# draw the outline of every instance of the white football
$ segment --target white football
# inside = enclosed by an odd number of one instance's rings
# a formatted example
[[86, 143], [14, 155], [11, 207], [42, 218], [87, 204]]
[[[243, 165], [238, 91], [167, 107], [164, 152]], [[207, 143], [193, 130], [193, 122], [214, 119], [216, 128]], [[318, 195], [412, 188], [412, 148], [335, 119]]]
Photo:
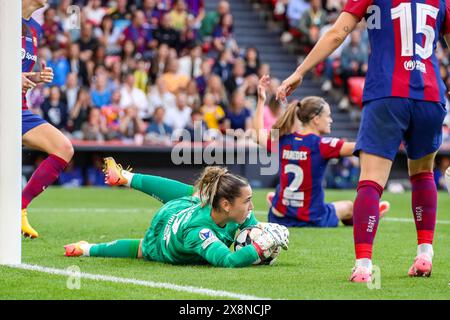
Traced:
[[[254, 239], [256, 239], [260, 236], [263, 231], [262, 229], [255, 226], [249, 227], [241, 230], [237, 235], [234, 242], [234, 247], [235, 251], [237, 251], [248, 245], [251, 245]], [[263, 260], [259, 259], [253, 263], [256, 265], [272, 265], [275, 261], [281, 251], [281, 247], [277, 247], [270, 256], [269, 258]]]

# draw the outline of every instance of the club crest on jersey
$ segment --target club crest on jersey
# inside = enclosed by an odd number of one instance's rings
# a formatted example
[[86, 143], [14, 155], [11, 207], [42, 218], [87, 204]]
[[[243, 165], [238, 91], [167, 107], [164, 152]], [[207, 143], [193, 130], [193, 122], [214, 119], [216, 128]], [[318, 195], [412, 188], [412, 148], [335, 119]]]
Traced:
[[416, 60], [410, 60], [404, 62], [404, 66], [405, 70], [411, 71], [415, 69], [422, 72], [422, 73], [426, 73], [426, 67], [424, 63], [420, 61]]
[[37, 38], [33, 36], [33, 43], [36, 48], [38, 46], [38, 42]]

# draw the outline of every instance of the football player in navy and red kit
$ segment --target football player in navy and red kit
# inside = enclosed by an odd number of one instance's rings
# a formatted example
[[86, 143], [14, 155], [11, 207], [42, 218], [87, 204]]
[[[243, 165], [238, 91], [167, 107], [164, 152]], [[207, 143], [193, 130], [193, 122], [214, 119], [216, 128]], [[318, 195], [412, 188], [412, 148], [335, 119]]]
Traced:
[[44, 62], [41, 63], [41, 72], [34, 72], [33, 70], [37, 61], [37, 53], [41, 29], [39, 24], [31, 17], [33, 12], [45, 6], [48, 0], [22, 0], [22, 111], [22, 143], [28, 147], [46, 152], [50, 155], [38, 167], [27, 184], [22, 193], [22, 233], [26, 236], [32, 238], [38, 237], [38, 232], [31, 227], [28, 221], [27, 214], [27, 208], [30, 202], [57, 179], [59, 175], [65, 168], [72, 157], [74, 152], [71, 142], [57, 129], [45, 121], [39, 116], [32, 113], [28, 108], [26, 96], [28, 90], [34, 88], [37, 83], [51, 83], [54, 77], [52, 69], [46, 67]]
[[302, 63], [291, 76], [284, 81], [277, 91], [278, 98], [283, 99], [300, 85], [305, 74], [337, 48], [363, 17], [366, 19], [371, 51], [363, 96], [363, 112], [355, 152], [360, 157], [361, 171], [354, 208], [354, 236], [356, 261], [350, 280], [354, 282], [371, 282], [372, 264], [372, 248], [379, 220], [378, 203], [388, 179], [394, 158], [402, 141], [404, 143], [408, 158], [408, 167], [412, 190], [412, 209], [416, 225], [418, 244], [416, 257], [408, 272], [408, 276], [430, 276], [432, 268], [433, 246], [437, 207], [437, 192], [433, 177], [434, 158], [442, 142], [442, 124], [446, 114], [445, 103], [446, 88], [439, 74], [439, 64], [434, 53], [438, 39], [442, 34], [448, 46], [450, 42], [450, 4], [444, 0], [395, 0], [391, 1], [377, 0], [349, 0], [332, 28], [322, 37]]
[[[326, 203], [324, 198], [323, 179], [329, 159], [353, 155], [355, 143], [335, 138], [322, 137], [322, 135], [330, 133], [332, 120], [330, 108], [323, 98], [312, 96], [304, 98], [299, 102], [290, 104], [279, 120], [275, 124], [272, 129], [278, 130], [279, 137], [278, 141], [263, 131], [263, 110], [266, 99], [266, 91], [270, 83], [270, 76], [263, 76], [260, 80], [258, 88], [258, 101], [254, 119], [254, 128], [258, 134], [258, 143], [270, 151], [275, 147], [275, 142], [278, 142], [279, 160], [279, 183], [274, 194], [269, 192], [268, 199], [270, 207], [268, 221], [291, 227], [337, 227], [340, 220], [345, 225], [353, 225], [353, 202], [349, 200]], [[386, 200], [380, 203], [380, 212], [383, 216], [389, 209], [389, 204]]]

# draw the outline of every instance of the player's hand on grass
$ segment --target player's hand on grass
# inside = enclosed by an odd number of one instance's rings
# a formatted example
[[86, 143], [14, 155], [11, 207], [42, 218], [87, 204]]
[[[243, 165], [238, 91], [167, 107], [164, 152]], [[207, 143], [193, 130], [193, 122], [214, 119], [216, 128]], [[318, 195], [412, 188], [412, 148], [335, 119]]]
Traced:
[[29, 78], [36, 76], [36, 72], [26, 72], [22, 73], [22, 92], [25, 93], [29, 90], [34, 88], [36, 87], [36, 83], [30, 80]]
[[289, 241], [289, 231], [286, 227], [279, 224], [273, 223], [261, 223], [257, 225], [265, 232], [268, 233], [275, 239], [277, 246], [279, 246], [286, 250], [288, 249]]

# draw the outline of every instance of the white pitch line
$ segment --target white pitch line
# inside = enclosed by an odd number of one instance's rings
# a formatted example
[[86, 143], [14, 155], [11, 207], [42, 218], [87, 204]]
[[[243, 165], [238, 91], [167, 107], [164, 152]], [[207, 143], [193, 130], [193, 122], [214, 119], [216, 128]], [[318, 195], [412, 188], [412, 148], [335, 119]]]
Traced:
[[93, 208], [84, 207], [80, 208], [32, 208], [28, 211], [32, 213], [35, 212], [44, 212], [53, 213], [57, 212], [78, 213], [106, 213], [110, 212], [117, 213], [134, 213], [143, 212], [151, 210], [156, 208], [149, 207], [135, 208]]
[[204, 295], [214, 297], [219, 297], [232, 298], [242, 300], [272, 300], [269, 298], [265, 298], [219, 290], [216, 290], [198, 287], [177, 285], [169, 283], [157, 282], [112, 276], [84, 273], [76, 273], [66, 270], [35, 265], [22, 264], [18, 265], [12, 265], [6, 266], [12, 268], [45, 273], [55, 275], [70, 277], [77, 277], [97, 281], [110, 282], [114, 283], [129, 284], [147, 287], [164, 289], [177, 291]]
[[[77, 208], [32, 208], [28, 211], [33, 212], [47, 212], [52, 213], [57, 212], [80, 213], [106, 213], [110, 212], [115, 213], [134, 213], [145, 212], [157, 209], [157, 207], [152, 207], [148, 207], [132, 208], [92, 208], [85, 207]], [[408, 223], [414, 223], [414, 219], [404, 218], [386, 217], [381, 220], [384, 221], [397, 222]], [[254, 212], [256, 216], [266, 216], [268, 211], [257, 210]], [[436, 223], [439, 224], [450, 225], [450, 220], [437, 220]]]
[[[412, 223], [416, 222], [412, 219], [404, 218], [386, 217], [384, 218], [382, 218], [381, 221], [385, 221], [402, 222]], [[444, 220], [437, 220], [436, 223], [439, 224], [450, 224], [450, 221]]]

